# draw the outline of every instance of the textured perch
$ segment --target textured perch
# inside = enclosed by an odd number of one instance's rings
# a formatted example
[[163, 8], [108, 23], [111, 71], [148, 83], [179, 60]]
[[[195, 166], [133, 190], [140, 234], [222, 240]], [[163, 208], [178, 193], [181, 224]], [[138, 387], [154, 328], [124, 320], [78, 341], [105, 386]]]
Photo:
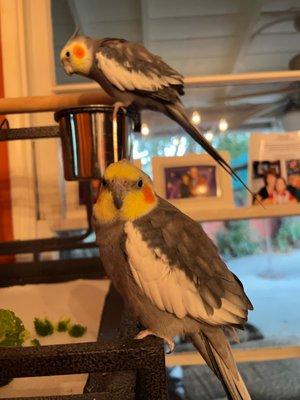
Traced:
[[45, 96], [24, 97], [16, 98], [8, 98], [0, 99], [0, 115], [39, 112], [55, 111], [62, 109], [93, 104], [101, 104], [110, 105], [114, 103], [114, 99], [105, 93], [103, 90], [99, 89], [96, 93], [80, 93], [64, 94]]

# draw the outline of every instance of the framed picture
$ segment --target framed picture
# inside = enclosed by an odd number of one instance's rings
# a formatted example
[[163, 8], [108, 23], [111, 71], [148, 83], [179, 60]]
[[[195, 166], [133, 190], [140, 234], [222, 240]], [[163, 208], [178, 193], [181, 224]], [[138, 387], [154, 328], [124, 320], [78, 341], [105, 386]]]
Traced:
[[[158, 195], [166, 199], [180, 209], [180, 210], [194, 218], [203, 217], [203, 210], [217, 207], [222, 208], [227, 207], [231, 208], [234, 206], [231, 179], [228, 173], [207, 154], [190, 154], [180, 157], [152, 157], [153, 180], [155, 189]], [[227, 152], [220, 152], [226, 161], [230, 160]]]
[[286, 204], [290, 206], [294, 203], [300, 203], [300, 158], [299, 154], [300, 146], [300, 136], [299, 132], [289, 132], [285, 133], [280, 133], [264, 134], [254, 133], [251, 135], [249, 147], [249, 171], [250, 187], [264, 205], [271, 205]]

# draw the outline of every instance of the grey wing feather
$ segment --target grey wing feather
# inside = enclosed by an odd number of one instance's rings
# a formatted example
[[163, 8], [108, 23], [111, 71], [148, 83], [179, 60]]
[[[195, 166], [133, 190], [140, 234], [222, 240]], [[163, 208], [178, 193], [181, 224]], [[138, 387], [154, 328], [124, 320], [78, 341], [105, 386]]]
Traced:
[[[142, 235], [143, 239], [153, 248], [160, 247], [162, 253], [166, 255], [170, 264], [177, 268], [183, 269], [185, 273], [196, 286], [210, 316], [214, 309], [220, 309], [225, 298], [230, 303], [241, 309], [237, 324], [242, 326], [247, 318], [247, 313], [249, 309], [253, 309], [252, 305], [245, 293], [242, 284], [228, 268], [219, 256], [217, 248], [204, 231], [201, 226], [167, 202], [163, 199], [159, 199], [159, 206], [153, 211], [146, 216], [135, 222]], [[230, 306], [227, 304], [228, 311], [230, 312]]]
[[158, 56], [152, 54], [140, 44], [131, 42], [121, 39], [109, 39], [101, 40], [96, 47], [95, 56], [98, 67], [110, 82], [121, 91], [128, 91], [137, 92], [140, 94], [144, 93], [167, 101], [171, 98], [178, 98], [178, 94], [183, 94], [183, 76], [169, 66]]
[[208, 365], [220, 380], [227, 394], [229, 400], [251, 400], [251, 397], [239, 372], [235, 363], [232, 352], [225, 335], [222, 329], [211, 328], [207, 326], [198, 333], [190, 335], [191, 339], [195, 346], [203, 357]]

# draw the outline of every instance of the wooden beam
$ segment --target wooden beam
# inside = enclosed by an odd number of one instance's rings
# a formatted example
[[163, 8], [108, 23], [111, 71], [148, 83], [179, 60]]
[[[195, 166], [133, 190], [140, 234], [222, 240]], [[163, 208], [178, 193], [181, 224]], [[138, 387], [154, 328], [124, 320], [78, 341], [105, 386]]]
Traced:
[[213, 86], [236, 85], [259, 84], [267, 83], [284, 82], [289, 82], [300, 81], [300, 70], [293, 71], [285, 70], [283, 71], [252, 72], [246, 73], [221, 74], [188, 77], [184, 80], [186, 87], [200, 87]]
[[193, 210], [187, 213], [191, 218], [198, 220], [202, 222], [220, 221], [233, 220], [254, 219], [269, 218], [282, 217], [295, 216], [300, 215], [300, 204], [296, 203], [294, 204], [266, 205], [264, 209], [263, 207], [259, 205], [244, 207], [236, 207], [220, 208], [203, 209], [203, 218], [199, 218], [199, 214], [202, 212], [198, 209], [195, 215], [193, 214]]
[[[234, 357], [237, 363], [244, 362], [258, 362], [276, 360], [291, 359], [295, 359], [300, 357], [300, 346], [288, 346], [284, 347], [266, 347], [260, 348], [238, 349], [233, 349]], [[168, 367], [172, 366], [199, 365], [205, 365], [205, 362], [198, 352], [193, 351], [189, 352], [184, 352], [166, 355], [166, 366]]]
[[[296, 216], [300, 215], [300, 204], [267, 205], [265, 209], [261, 206], [237, 207], [218, 209], [220, 208], [211, 209], [203, 208], [203, 217], [199, 219], [199, 214], [201, 210], [187, 212], [187, 215], [201, 223], [206, 222], [234, 220], [244, 220], [255, 219], [270, 218], [283, 217]], [[78, 215], [74, 215], [72, 218], [64, 219], [53, 219], [51, 226], [52, 230], [83, 229], [86, 225], [86, 221], [82, 217], [81, 211], [78, 211]], [[174, 203], [176, 207], [176, 202], [174, 202]]]

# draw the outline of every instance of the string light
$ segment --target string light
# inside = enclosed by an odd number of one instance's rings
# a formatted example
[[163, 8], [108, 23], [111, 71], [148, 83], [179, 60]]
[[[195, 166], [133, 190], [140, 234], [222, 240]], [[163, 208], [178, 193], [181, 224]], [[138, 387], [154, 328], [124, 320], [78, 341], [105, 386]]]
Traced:
[[213, 138], [213, 134], [212, 131], [208, 130], [210, 131], [207, 131], [204, 135], [206, 139], [210, 142], [211, 142]]
[[219, 129], [221, 132], [225, 132], [228, 128], [228, 123], [225, 118], [221, 118], [219, 122]]
[[201, 116], [198, 111], [193, 111], [191, 119], [194, 125], [199, 125], [201, 121]]
[[150, 132], [150, 131], [149, 127], [147, 123], [142, 123], [141, 128], [141, 134], [144, 136], [148, 136]]

